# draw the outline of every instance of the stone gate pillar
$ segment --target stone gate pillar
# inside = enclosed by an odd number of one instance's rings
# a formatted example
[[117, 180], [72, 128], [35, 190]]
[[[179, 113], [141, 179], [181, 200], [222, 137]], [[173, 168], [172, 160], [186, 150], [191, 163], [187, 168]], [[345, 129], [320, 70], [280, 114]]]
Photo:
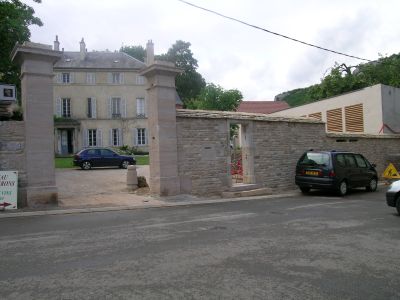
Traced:
[[28, 42], [26, 42], [22, 45], [16, 45], [11, 54], [13, 61], [21, 64], [21, 95], [23, 112], [25, 127], [25, 148], [26, 174], [27, 186], [22, 199], [26, 198], [26, 205], [29, 207], [35, 207], [44, 204], [57, 203], [57, 189], [55, 179], [54, 152], [53, 87], [53, 65], [61, 56], [61, 52], [52, 50], [52, 46]]
[[176, 99], [175, 78], [182, 70], [167, 62], [156, 61], [139, 73], [146, 77], [148, 82], [147, 94], [148, 112], [149, 143], [150, 163], [150, 187], [151, 193], [163, 196], [176, 195], [180, 193], [180, 182], [178, 174], [176, 119]]

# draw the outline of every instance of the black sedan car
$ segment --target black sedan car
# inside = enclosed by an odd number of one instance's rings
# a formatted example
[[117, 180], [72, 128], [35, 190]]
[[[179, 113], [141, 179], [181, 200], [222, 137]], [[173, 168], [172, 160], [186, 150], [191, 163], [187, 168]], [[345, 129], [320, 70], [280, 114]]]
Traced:
[[135, 165], [136, 161], [134, 157], [126, 155], [121, 155], [108, 148], [88, 148], [80, 151], [76, 154], [74, 156], [73, 162], [75, 166], [79, 166], [84, 170], [88, 170], [94, 167], [108, 167], [112, 166], [126, 169], [130, 165]]
[[386, 193], [386, 199], [387, 205], [392, 207], [396, 207], [398, 213], [400, 216], [400, 180], [399, 180], [392, 183]]

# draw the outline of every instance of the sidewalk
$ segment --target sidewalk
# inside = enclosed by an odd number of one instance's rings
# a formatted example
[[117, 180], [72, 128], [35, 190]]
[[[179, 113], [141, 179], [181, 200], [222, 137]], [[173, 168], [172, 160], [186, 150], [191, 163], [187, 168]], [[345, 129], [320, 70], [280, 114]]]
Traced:
[[[50, 207], [45, 210], [29, 210], [23, 209], [21, 210], [0, 212], [0, 219], [5, 218], [25, 217], [32, 216], [56, 215], [99, 212], [116, 211], [153, 208], [171, 207], [186, 206], [225, 203], [225, 202], [230, 202], [245, 201], [267, 199], [275, 199], [294, 196], [300, 194], [296, 190], [291, 193], [260, 196], [233, 198], [201, 198], [190, 195], [182, 195], [166, 197], [146, 196], [134, 196], [129, 199], [129, 205], [123, 205], [124, 201], [118, 201], [118, 203], [122, 205], [105, 206], [77, 207], [64, 208], [59, 206]], [[128, 200], [128, 199], [118, 199], [121, 200]]]

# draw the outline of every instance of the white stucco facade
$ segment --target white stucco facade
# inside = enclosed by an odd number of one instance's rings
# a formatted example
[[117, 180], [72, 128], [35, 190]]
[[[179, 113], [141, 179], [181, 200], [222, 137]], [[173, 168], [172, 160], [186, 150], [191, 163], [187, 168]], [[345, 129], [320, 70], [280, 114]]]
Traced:
[[[378, 84], [360, 90], [304, 105], [269, 114], [273, 116], [304, 117], [314, 117], [319, 118], [326, 123], [326, 128], [327, 132], [360, 133], [372, 134], [389, 133], [396, 133], [400, 132], [400, 89], [394, 87]], [[334, 117], [329, 120], [329, 114]]]

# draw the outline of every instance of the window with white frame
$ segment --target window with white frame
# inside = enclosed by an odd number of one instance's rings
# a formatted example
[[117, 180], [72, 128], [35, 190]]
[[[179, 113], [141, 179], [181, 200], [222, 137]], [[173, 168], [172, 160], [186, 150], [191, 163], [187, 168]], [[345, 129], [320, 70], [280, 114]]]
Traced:
[[72, 117], [71, 116], [71, 99], [69, 98], [62, 98], [61, 101], [61, 117], [68, 118]]
[[136, 101], [136, 113], [137, 117], [144, 117], [146, 116], [145, 111], [145, 99], [143, 98], [137, 98]]
[[145, 145], [147, 144], [146, 133], [146, 128], [136, 128], [136, 145], [141, 146], [141, 145]]
[[144, 85], [146, 81], [145, 82], [145, 77], [140, 75], [137, 75], [136, 78], [136, 84], [139, 85]]
[[122, 146], [122, 132], [121, 128], [114, 128], [110, 130], [110, 146], [116, 146], [114, 147]]
[[114, 72], [110, 73], [110, 83], [115, 84], [122, 84], [123, 82], [123, 74], [118, 72]]
[[96, 112], [96, 99], [92, 97], [88, 97], [90, 98], [87, 98], [87, 117], [90, 118], [96, 118], [97, 113]]
[[111, 97], [111, 117], [114, 118], [121, 118], [121, 98], [117, 97], [113, 97], [112, 99]]
[[86, 73], [86, 83], [89, 84], [95, 84], [96, 82], [96, 78], [95, 73]]
[[61, 82], [64, 83], [71, 83], [71, 77], [70, 73], [62, 73], [61, 76]]
[[98, 136], [98, 131], [95, 129], [88, 129], [87, 132], [87, 146], [91, 147], [98, 146], [98, 139], [97, 134]]

